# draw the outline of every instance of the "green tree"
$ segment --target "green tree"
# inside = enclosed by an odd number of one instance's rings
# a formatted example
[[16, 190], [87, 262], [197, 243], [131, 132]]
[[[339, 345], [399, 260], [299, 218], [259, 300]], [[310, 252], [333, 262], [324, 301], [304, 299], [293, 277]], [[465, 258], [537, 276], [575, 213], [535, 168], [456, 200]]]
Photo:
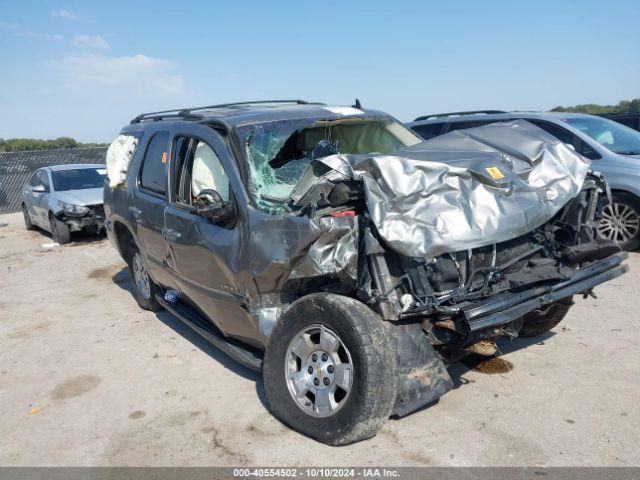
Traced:
[[57, 148], [61, 149], [68, 148], [77, 148], [78, 144], [78, 143], [75, 139], [68, 137], [60, 137], [52, 141], [54, 145], [50, 148]]
[[616, 113], [640, 112], [640, 97], [632, 100], [625, 100], [621, 101], [616, 105], [583, 104], [567, 107], [559, 106], [555, 107], [550, 111], [559, 112], [569, 112], [593, 114]]
[[0, 152], [25, 151], [36, 150], [59, 149], [68, 149], [88, 147], [101, 147], [106, 146], [109, 144], [99, 143], [82, 143], [70, 137], [57, 137], [59, 138], [46, 140], [41, 139], [25, 138], [0, 139]]

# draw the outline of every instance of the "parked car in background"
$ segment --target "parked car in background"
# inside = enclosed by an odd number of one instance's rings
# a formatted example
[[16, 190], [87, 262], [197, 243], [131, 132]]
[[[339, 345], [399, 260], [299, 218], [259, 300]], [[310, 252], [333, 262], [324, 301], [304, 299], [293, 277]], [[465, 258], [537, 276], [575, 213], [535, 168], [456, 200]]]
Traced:
[[640, 112], [633, 112], [629, 113], [607, 114], [601, 114], [599, 116], [613, 120], [637, 131], [640, 131]]
[[508, 112], [497, 110], [483, 110], [477, 111], [455, 112], [421, 116], [406, 125], [425, 139], [429, 139], [453, 131], [470, 128], [497, 122], [506, 122], [520, 119], [524, 119], [545, 130], [573, 148], [583, 156], [591, 160], [593, 170], [603, 173], [611, 189], [613, 202], [605, 208], [598, 225], [598, 233], [603, 238], [614, 240], [625, 250], [631, 250], [640, 246], [640, 133], [610, 119], [585, 114], [558, 112]]
[[70, 243], [72, 232], [85, 231], [89, 233], [101, 233], [104, 229], [103, 186], [106, 175], [105, 165], [97, 164], [70, 164], [39, 168], [33, 173], [24, 188], [21, 205], [26, 229], [31, 230], [38, 227], [50, 232], [54, 241], [61, 244]]
[[[573, 150], [529, 122], [476, 128], [476, 139], [443, 137], [426, 143], [395, 119], [377, 110], [295, 101], [262, 101], [189, 108], [140, 115], [123, 128], [106, 155], [109, 181], [104, 190], [107, 235], [129, 266], [133, 297], [141, 308], [153, 311], [163, 308], [246, 367], [262, 372], [268, 410], [284, 423], [318, 441], [341, 446], [375, 435], [390, 414], [405, 415], [433, 402], [454, 386], [446, 367], [471, 352], [493, 355], [498, 337], [537, 336], [556, 326], [571, 308], [573, 295], [588, 295], [593, 287], [624, 273], [626, 256], [613, 241], [596, 239], [591, 225], [606, 203], [606, 182]], [[517, 174], [532, 163], [534, 154], [537, 162], [527, 179]], [[503, 140], [503, 149], [493, 148], [496, 137]], [[541, 189], [541, 179], [551, 183]]]

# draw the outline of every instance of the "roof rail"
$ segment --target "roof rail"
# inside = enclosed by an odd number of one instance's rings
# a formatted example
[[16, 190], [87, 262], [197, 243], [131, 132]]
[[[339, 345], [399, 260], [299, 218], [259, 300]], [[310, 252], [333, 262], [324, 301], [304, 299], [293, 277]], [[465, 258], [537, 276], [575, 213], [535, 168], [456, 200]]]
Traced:
[[202, 115], [193, 114], [192, 112], [196, 111], [221, 108], [276, 103], [289, 103], [301, 105], [324, 105], [323, 103], [317, 102], [309, 102], [298, 98], [293, 100], [263, 100], [236, 102], [212, 105], [169, 110], [146, 113], [137, 116], [131, 120], [130, 124], [139, 123], [144, 120], [151, 120], [155, 121], [167, 118], [181, 118], [187, 120], [200, 120], [204, 118]]
[[421, 116], [417, 117], [414, 121], [427, 120], [425, 119], [433, 118], [450, 116], [461, 115], [484, 114], [492, 114], [509, 113], [501, 110], [474, 110], [472, 111], [464, 111], [444, 113], [433, 114]]

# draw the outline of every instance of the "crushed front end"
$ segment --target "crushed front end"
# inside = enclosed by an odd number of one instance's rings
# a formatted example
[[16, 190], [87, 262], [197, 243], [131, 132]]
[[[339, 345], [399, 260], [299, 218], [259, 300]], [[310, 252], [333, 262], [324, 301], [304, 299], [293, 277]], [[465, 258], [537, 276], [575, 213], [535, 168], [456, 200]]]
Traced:
[[105, 229], [105, 213], [103, 204], [83, 205], [73, 205], [60, 202], [58, 211], [54, 214], [57, 219], [65, 223], [71, 232], [75, 232], [84, 231], [91, 234], [97, 234], [101, 232]]
[[[439, 137], [391, 156], [370, 157], [333, 155], [322, 159], [310, 168], [290, 197], [301, 214], [315, 219], [353, 214], [357, 220], [357, 273], [351, 293], [387, 319], [395, 343], [399, 377], [395, 414], [404, 415], [435, 400], [453, 386], [445, 367], [470, 352], [477, 352], [480, 342], [492, 343], [499, 337], [518, 337], [532, 317], [544, 316], [550, 309], [569, 309], [574, 295], [593, 295], [592, 288], [626, 272], [625, 255], [616, 244], [596, 237], [595, 221], [610, 198], [606, 182], [600, 174], [589, 170], [589, 162], [527, 121], [503, 125], [491, 125]], [[342, 245], [338, 258], [348, 250]]]
[[[405, 257], [389, 249], [374, 261], [372, 288], [367, 288], [364, 282], [360, 291], [368, 297], [368, 301], [377, 304], [381, 314], [390, 320], [419, 320], [432, 345], [444, 346], [443, 352], [463, 349], [481, 340], [501, 336], [517, 337], [525, 314], [576, 294], [589, 295], [595, 286], [623, 274], [628, 268], [621, 263], [627, 256], [614, 242], [598, 239], [595, 235], [594, 222], [607, 199], [605, 182], [598, 174], [589, 174], [579, 195], [567, 204], [548, 222], [528, 233], [513, 239], [481, 247], [443, 254], [434, 258]], [[375, 238], [372, 226], [368, 223], [365, 227], [365, 234]]]

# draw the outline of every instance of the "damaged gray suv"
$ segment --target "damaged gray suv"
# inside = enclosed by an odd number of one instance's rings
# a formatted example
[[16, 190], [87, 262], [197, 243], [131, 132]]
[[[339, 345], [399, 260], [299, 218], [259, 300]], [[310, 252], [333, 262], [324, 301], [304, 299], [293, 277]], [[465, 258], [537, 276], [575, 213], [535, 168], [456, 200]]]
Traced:
[[453, 387], [446, 367], [470, 353], [493, 354], [499, 337], [536, 336], [556, 326], [571, 308], [573, 295], [589, 295], [594, 287], [625, 272], [625, 254], [613, 242], [596, 238], [593, 224], [608, 201], [608, 189], [601, 175], [591, 171], [588, 161], [547, 133], [524, 120], [455, 132], [424, 142], [389, 115], [360, 107], [333, 107], [299, 100], [241, 103], [141, 114], [122, 130], [108, 162], [111, 184], [104, 189], [107, 234], [129, 265], [134, 298], [142, 308], [153, 311], [164, 308], [243, 365], [262, 372], [267, 403], [272, 413], [290, 427], [324, 443], [343, 445], [374, 436], [390, 414], [402, 416], [431, 403]]

